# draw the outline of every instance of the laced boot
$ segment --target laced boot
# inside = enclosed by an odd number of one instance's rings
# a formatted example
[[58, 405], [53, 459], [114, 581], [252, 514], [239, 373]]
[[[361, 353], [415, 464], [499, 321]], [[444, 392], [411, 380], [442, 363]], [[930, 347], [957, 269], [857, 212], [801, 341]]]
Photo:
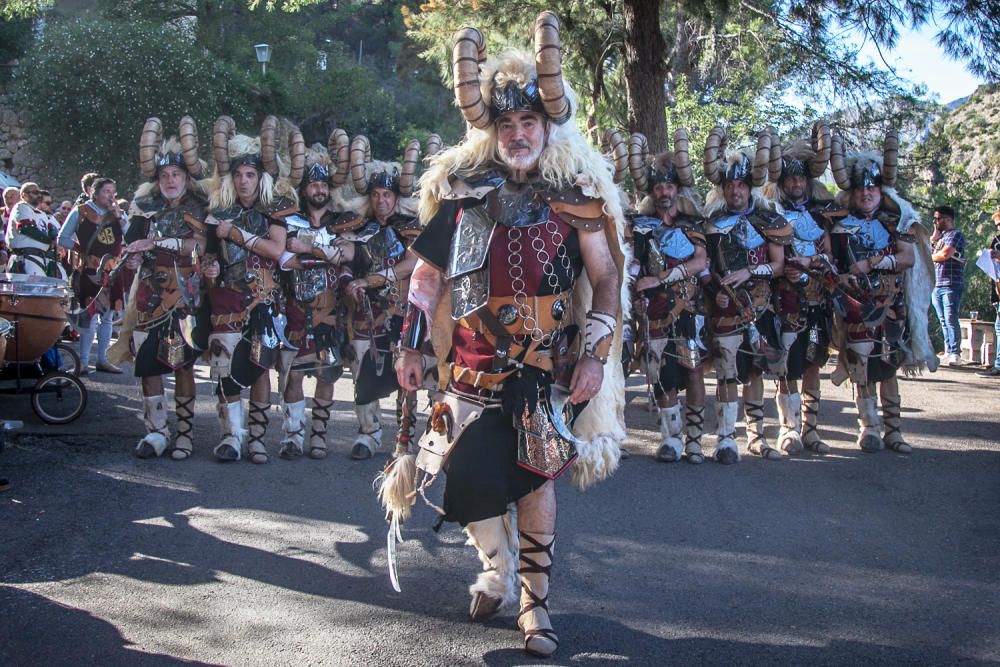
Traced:
[[558, 638], [552, 627], [547, 603], [550, 577], [553, 558], [553, 548], [555, 536], [551, 534], [522, 532], [520, 532], [520, 565], [521, 592], [518, 625], [524, 634], [525, 642], [525, 651], [534, 656], [544, 658], [551, 656], [558, 647]]
[[904, 441], [901, 431], [901, 401], [899, 395], [891, 396], [883, 389], [881, 393], [883, 424], [884, 423], [883, 441], [886, 446], [899, 453], [908, 454], [912, 452], [912, 447]]
[[665, 408], [659, 408], [661, 439], [661, 444], [656, 453], [657, 460], [664, 462], [673, 462], [681, 460], [684, 446], [679, 436], [683, 430], [681, 419], [681, 405], [679, 401], [676, 405]]
[[819, 436], [817, 428], [821, 394], [819, 389], [803, 390], [801, 400], [802, 441], [806, 448], [821, 454], [830, 453], [830, 448]]
[[235, 461], [241, 458], [246, 431], [244, 427], [244, 411], [241, 399], [231, 403], [225, 402], [218, 405], [217, 410], [223, 434], [219, 444], [214, 448], [214, 454], [219, 461]]
[[474, 621], [486, 621], [495, 616], [504, 605], [515, 602], [519, 594], [516, 531], [512, 522], [516, 520], [510, 512], [503, 515], [469, 523], [465, 529], [469, 537], [467, 543], [475, 547], [483, 568], [475, 583], [468, 588], [472, 597], [470, 605], [470, 618]]
[[880, 436], [880, 422], [877, 410], [877, 400], [874, 396], [870, 397], [863, 397], [859, 395], [855, 398], [858, 412], [859, 433], [857, 441], [858, 445], [862, 451], [872, 453], [880, 451], [884, 448], [883, 440]]
[[356, 405], [355, 409], [359, 422], [359, 431], [351, 450], [351, 458], [360, 460], [372, 458], [381, 445], [382, 432], [379, 419], [379, 404], [377, 400], [364, 405]]
[[769, 446], [765, 438], [764, 429], [764, 401], [752, 401], [744, 400], [744, 408], [746, 420], [747, 446], [748, 451], [758, 455], [767, 460], [780, 460], [782, 456], [781, 452]]
[[717, 401], [715, 407], [717, 422], [717, 443], [714, 457], [717, 462], [724, 464], [734, 464], [740, 460], [739, 450], [735, 438], [735, 428], [738, 405], [737, 401], [725, 402]]
[[270, 459], [263, 441], [269, 421], [268, 412], [271, 406], [269, 403], [253, 401], [249, 401], [247, 452], [251, 462], [258, 464], [266, 464]]
[[167, 447], [169, 436], [164, 395], [159, 395], [144, 397], [144, 423], [147, 429], [147, 433], [139, 442], [133, 451], [138, 458], [154, 458], [162, 455]]
[[326, 438], [333, 400], [326, 400], [313, 398], [311, 413], [312, 418], [308, 452], [310, 457], [314, 459], [324, 459], [327, 455], [327, 447]]
[[686, 459], [688, 463], [699, 464], [704, 461], [704, 457], [701, 446], [701, 439], [704, 428], [704, 406], [699, 406], [687, 405], [685, 411], [685, 445]]
[[789, 454], [796, 454], [803, 451], [803, 443], [800, 433], [801, 425], [800, 420], [801, 398], [799, 393], [787, 394], [777, 393], [776, 402], [780, 425], [778, 437], [778, 447]]
[[396, 437], [396, 443], [393, 458], [405, 455], [409, 453], [410, 444], [414, 439], [416, 424], [416, 394], [412, 392], [401, 392], [397, 404], [397, 419], [398, 429]]
[[280, 444], [279, 456], [284, 459], [293, 459], [302, 456], [303, 450], [305, 419], [305, 399], [291, 403], [286, 403], [283, 416], [282, 430], [284, 434]]
[[191, 435], [193, 428], [194, 405], [195, 397], [184, 397], [175, 395], [176, 434], [171, 452], [172, 460], [184, 460], [191, 456], [193, 449], [193, 441]]

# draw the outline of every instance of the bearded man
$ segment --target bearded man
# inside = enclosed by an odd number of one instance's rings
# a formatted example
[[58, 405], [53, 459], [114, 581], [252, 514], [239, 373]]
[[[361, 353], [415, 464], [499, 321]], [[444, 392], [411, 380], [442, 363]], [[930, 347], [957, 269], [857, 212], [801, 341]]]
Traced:
[[[346, 339], [346, 309], [339, 298], [344, 284], [351, 279], [350, 263], [354, 256], [354, 244], [340, 237], [338, 232], [359, 217], [352, 212], [339, 212], [331, 196], [331, 188], [343, 184], [347, 168], [333, 170], [323, 155], [310, 150], [307, 160], [308, 165], [300, 189], [301, 215], [287, 216], [288, 228], [287, 253], [281, 265], [289, 270], [286, 289], [288, 324], [287, 336], [294, 349], [282, 350], [281, 365], [285, 373], [283, 438], [278, 456], [291, 460], [307, 453], [313, 459], [325, 458], [327, 454], [327, 432], [334, 395], [334, 384], [342, 374]], [[303, 382], [306, 375], [315, 378], [316, 384], [311, 406], [311, 419], [308, 446], [305, 446], [305, 397]]]
[[747, 450], [767, 460], [781, 460], [782, 452], [769, 446], [764, 434], [763, 374], [781, 368], [787, 357], [777, 329], [775, 309], [772, 302], [772, 277], [783, 274], [785, 246], [790, 241], [791, 229], [787, 222], [761, 194], [758, 188], [765, 183], [770, 152], [770, 137], [766, 134], [759, 136], [757, 153], [753, 159], [742, 150], [725, 155], [725, 131], [717, 127], [710, 134], [705, 147], [705, 176], [717, 186], [709, 196], [706, 234], [714, 281], [709, 286], [709, 293], [713, 295], [711, 319], [718, 386], [716, 408], [718, 441], [715, 457], [719, 463], [732, 464], [740, 459], [735, 440], [735, 427], [738, 402], [738, 386], [742, 385], [746, 424]]
[[147, 181], [138, 188], [130, 207], [126, 268], [138, 272], [134, 298], [130, 299], [129, 310], [134, 313], [135, 323], [131, 338], [135, 375], [141, 379], [144, 402], [143, 417], [147, 432], [135, 447], [136, 457], [145, 458], [161, 456], [170, 444], [163, 376], [172, 372], [175, 378], [176, 435], [169, 449], [172, 460], [183, 460], [191, 456], [193, 449], [192, 434], [195, 396], [194, 363], [201, 348], [194, 340], [195, 320], [203, 294], [197, 263], [206, 248], [206, 197], [196, 178], [204, 174], [204, 166], [197, 158], [197, 130], [191, 117], [183, 117], [179, 123], [182, 142], [173, 136], [161, 145], [162, 127], [158, 118], [147, 119], [140, 141], [140, 168]]
[[[688, 156], [687, 132], [679, 129], [675, 135], [675, 151], [659, 155], [645, 173], [632, 174], [637, 188], [650, 194], [638, 204], [640, 215], [632, 219], [637, 273], [635, 288], [639, 301], [636, 306], [643, 349], [642, 357], [648, 385], [652, 385], [660, 420], [661, 442], [655, 457], [662, 462], [686, 461], [697, 464], [705, 459], [700, 445], [703, 432], [705, 391], [703, 363], [708, 354], [702, 284], [709, 279], [705, 239], [699, 202], [693, 188], [694, 181]], [[681, 405], [677, 393], [685, 390], [685, 406]]]
[[[910, 204], [899, 196], [895, 189], [898, 140], [894, 132], [887, 134], [882, 156], [875, 153], [845, 154], [840, 136], [832, 138], [831, 166], [836, 183], [843, 191], [836, 200], [845, 209], [838, 214], [831, 235], [833, 255], [840, 273], [847, 274], [852, 298], [849, 308], [838, 319], [838, 364], [830, 379], [838, 385], [848, 378], [854, 386], [859, 420], [858, 448], [871, 454], [888, 447], [899, 453], [910, 453], [913, 447], [904, 440], [901, 430], [901, 407], [897, 371], [902, 368], [913, 371], [925, 365], [935, 371], [938, 363], [927, 335], [927, 314], [934, 281], [929, 239]], [[877, 409], [881, 397], [882, 419]]]
[[825, 171], [829, 158], [831, 135], [829, 128], [820, 121], [813, 126], [812, 141], [796, 141], [782, 148], [777, 133], [772, 133], [770, 182], [764, 189], [765, 195], [779, 206], [792, 228], [792, 239], [786, 250], [784, 271], [775, 285], [781, 328], [782, 347], [788, 352], [787, 362], [778, 374], [778, 392], [776, 398], [780, 427], [777, 447], [789, 454], [797, 454], [805, 447], [818, 453], [828, 453], [830, 448], [820, 437], [817, 427], [820, 405], [820, 369], [827, 362], [832, 332], [832, 304], [834, 300], [842, 307], [842, 294], [836, 286], [836, 270], [831, 261], [828, 215], [834, 198], [818, 179]]
[[[246, 454], [255, 465], [270, 461], [264, 439], [269, 421], [270, 397], [270, 371], [275, 366], [285, 328], [283, 297], [279, 282], [279, 261], [286, 248], [287, 234], [285, 218], [298, 210], [296, 188], [304, 169], [304, 143], [298, 131], [291, 131], [290, 141], [293, 163], [285, 171], [277, 156], [278, 119], [269, 115], [262, 125], [260, 139], [235, 134], [235, 123], [226, 116], [216, 121], [214, 152], [217, 171], [210, 199], [208, 223], [214, 225], [217, 244], [209, 249], [213, 256], [207, 276], [219, 279], [209, 291], [212, 332], [209, 338], [209, 358], [213, 379], [217, 381], [218, 410], [223, 436], [213, 453], [221, 461], [236, 461]], [[245, 431], [241, 390], [250, 387], [248, 427]]]
[[[472, 27], [458, 32], [455, 50], [456, 98], [470, 126], [464, 142], [435, 156], [421, 180], [421, 218], [427, 225], [411, 249], [421, 260], [413, 274], [396, 375], [402, 388], [413, 391], [420, 387], [424, 369], [419, 348], [429, 330], [447, 388], [442, 399], [435, 402], [419, 454], [397, 458], [387, 472], [380, 491], [395, 523], [409, 516], [414, 471], [448, 471], [441, 516], [465, 527], [485, 569], [472, 587], [471, 618], [487, 620], [520, 593], [519, 624], [527, 653], [546, 658], [559, 646], [548, 607], [556, 518], [554, 480], [572, 464], [584, 486], [610, 473], [617, 465], [624, 426], [619, 418], [624, 396], [620, 363], [605, 363], [620, 356], [623, 217], [609, 165], [588, 145], [573, 122], [576, 99], [562, 81], [556, 15], [544, 11], [535, 24], [537, 59], [521, 51], [505, 51], [498, 59], [486, 60], [484, 36]], [[579, 412], [575, 436], [566, 424]]]
[[54, 245], [60, 226], [49, 213], [42, 208], [43, 192], [35, 182], [27, 182], [20, 187], [20, 202], [15, 205], [9, 216], [6, 237], [6, 245], [11, 256], [6, 269], [8, 272], [65, 279]]

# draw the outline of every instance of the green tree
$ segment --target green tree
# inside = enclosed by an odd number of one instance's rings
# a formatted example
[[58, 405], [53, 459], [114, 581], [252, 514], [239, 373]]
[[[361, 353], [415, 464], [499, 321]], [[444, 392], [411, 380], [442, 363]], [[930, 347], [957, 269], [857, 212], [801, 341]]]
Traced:
[[[139, 175], [136, 163], [137, 139], [146, 117], [160, 116], [168, 133], [183, 114], [193, 115], [201, 129], [204, 157], [208, 156], [211, 124], [219, 114], [231, 115], [240, 123], [249, 122], [249, 105], [242, 76], [212, 58], [183, 33], [173, 29], [166, 39], [163, 26], [144, 22], [119, 22], [93, 18], [50, 23], [43, 36], [25, 56], [16, 76], [22, 105], [31, 113], [37, 146], [47, 165], [74, 163], [116, 178], [123, 193], [135, 183]], [[61, 174], [74, 179], [78, 174]]]

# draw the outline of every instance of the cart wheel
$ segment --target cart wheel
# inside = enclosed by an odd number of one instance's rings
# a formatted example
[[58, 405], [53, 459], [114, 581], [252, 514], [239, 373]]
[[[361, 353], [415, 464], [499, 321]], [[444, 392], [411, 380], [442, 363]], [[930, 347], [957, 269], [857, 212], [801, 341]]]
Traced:
[[87, 390], [81, 381], [76, 377], [61, 371], [52, 371], [39, 379], [32, 390], [31, 401], [32, 409], [38, 417], [48, 424], [67, 424], [78, 418], [85, 410], [87, 403]]
[[58, 370], [73, 376], [79, 376], [80, 372], [80, 360], [78, 354], [69, 343], [57, 342], [56, 344], [60, 357], [60, 365]]

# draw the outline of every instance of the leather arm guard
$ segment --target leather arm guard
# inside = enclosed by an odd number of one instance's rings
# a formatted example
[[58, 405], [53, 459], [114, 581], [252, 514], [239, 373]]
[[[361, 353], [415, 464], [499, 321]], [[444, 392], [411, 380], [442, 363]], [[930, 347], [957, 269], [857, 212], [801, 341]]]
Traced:
[[428, 334], [428, 322], [425, 313], [417, 307], [411, 303], [408, 303], [403, 320], [401, 335], [399, 346], [401, 350], [419, 351], [420, 347], [427, 338]]
[[687, 278], [689, 274], [685, 264], [682, 263], [670, 270], [665, 277], [661, 278], [661, 284], [666, 286], [683, 280]]
[[869, 261], [871, 271], [872, 270], [878, 270], [893, 273], [895, 273], [897, 268], [897, 260], [895, 256], [896, 255], [888, 254], [881, 257], [877, 262], [873, 263]]
[[247, 249], [252, 250], [253, 246], [260, 238], [260, 237], [237, 227], [233, 226], [230, 230], [227, 237], [230, 241]]
[[183, 244], [183, 239], [177, 238], [165, 238], [161, 239], [155, 240], [153, 242], [154, 247], [163, 250], [178, 253], [181, 251]]
[[773, 268], [770, 263], [766, 263], [755, 266], [749, 273], [754, 276], [765, 277], [769, 277], [773, 276]]

